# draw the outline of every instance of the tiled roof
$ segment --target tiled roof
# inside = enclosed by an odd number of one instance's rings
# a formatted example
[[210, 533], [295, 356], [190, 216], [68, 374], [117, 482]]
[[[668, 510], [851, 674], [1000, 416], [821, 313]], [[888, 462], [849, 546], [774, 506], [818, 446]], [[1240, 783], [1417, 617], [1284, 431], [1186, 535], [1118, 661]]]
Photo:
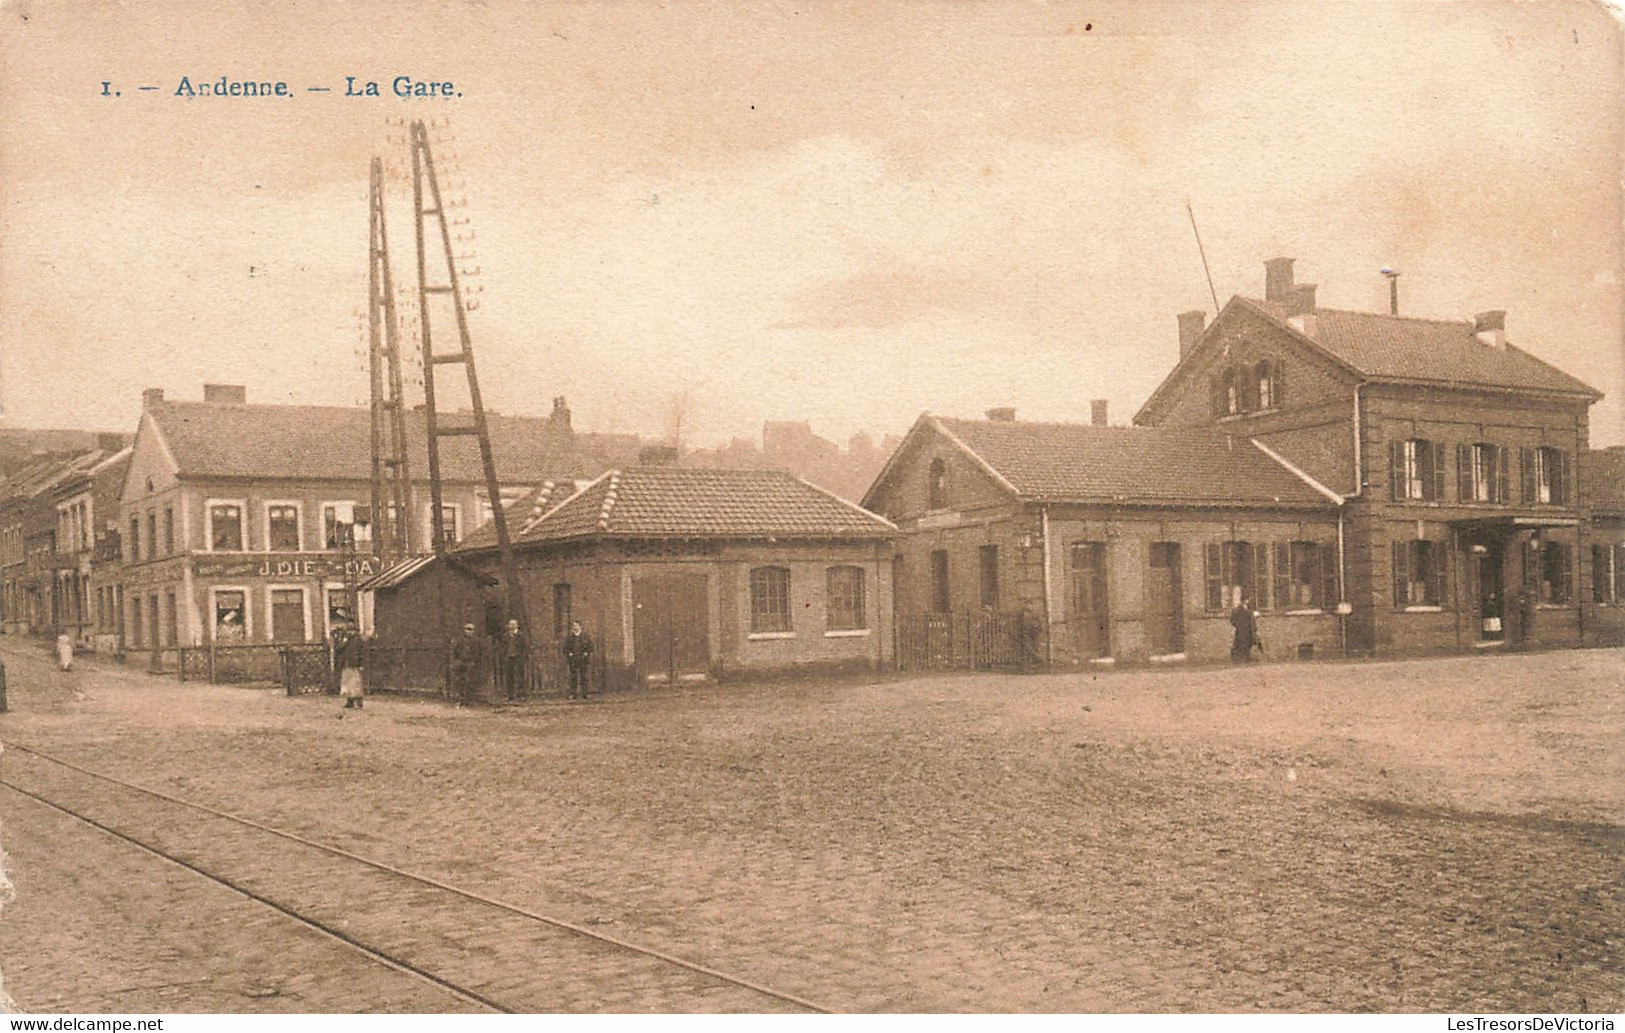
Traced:
[[1069, 501], [1242, 506], [1255, 505], [1327, 506], [1328, 498], [1255, 447], [1248, 438], [1208, 430], [1094, 426], [1085, 424], [971, 420], [932, 417], [937, 426], [959, 442], [1023, 498], [1035, 501]]
[[[149, 410], [161, 428], [183, 476], [369, 480], [371, 476], [371, 415], [367, 408], [182, 402], [161, 402]], [[551, 456], [548, 419], [492, 415], [487, 418], [498, 477], [503, 484], [538, 483], [549, 476], [574, 475], [574, 456]], [[476, 437], [440, 438], [441, 475], [445, 480], [478, 483], [484, 478]], [[406, 435], [410, 452], [408, 459], [414, 480], [428, 478], [424, 413], [414, 410], [406, 413]], [[442, 415], [442, 426], [472, 419], [466, 412]]]
[[889, 521], [789, 474], [777, 471], [719, 470], [666, 467], [635, 467], [608, 472], [525, 527], [515, 540], [528, 543], [588, 537], [780, 539], [887, 537], [896, 530]]
[[1587, 452], [1581, 457], [1580, 488], [1583, 504], [1590, 507], [1594, 515], [1611, 516], [1625, 516], [1625, 446], [1615, 446], [1605, 449]]
[[[539, 520], [550, 508], [574, 493], [576, 486], [572, 480], [553, 481], [549, 480], [523, 498], [505, 508], [510, 540], [516, 540]], [[478, 548], [495, 547], [499, 544], [494, 521], [488, 521], [462, 539], [461, 548]]]
[[[1472, 322], [1436, 320], [1384, 314], [1317, 308], [1311, 341], [1366, 377], [1581, 394], [1601, 397], [1595, 389], [1510, 344], [1499, 350], [1477, 341]], [[1285, 325], [1285, 307], [1252, 299], [1242, 300]]]

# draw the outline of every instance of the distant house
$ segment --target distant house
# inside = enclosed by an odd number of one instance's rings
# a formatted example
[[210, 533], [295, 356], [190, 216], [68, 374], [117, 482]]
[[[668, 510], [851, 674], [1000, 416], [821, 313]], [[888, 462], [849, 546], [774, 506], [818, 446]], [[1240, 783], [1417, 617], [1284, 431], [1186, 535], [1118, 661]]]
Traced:
[[1625, 445], [1589, 452], [1581, 461], [1581, 484], [1585, 487], [1586, 511], [1585, 536], [1589, 543], [1586, 557], [1590, 575], [1582, 597], [1582, 617], [1588, 635], [1608, 644], [1625, 645]]
[[[406, 513], [371, 513], [370, 410], [363, 408], [249, 404], [241, 387], [207, 385], [203, 402], [166, 401], [161, 391], [149, 389], [120, 497], [123, 564], [118, 583], [126, 651], [139, 654], [186, 645], [320, 641], [338, 621], [352, 619], [350, 598], [359, 582], [381, 571], [372, 547], [380, 515], [408, 527], [415, 551], [429, 551], [432, 522], [421, 411], [407, 414], [414, 496]], [[493, 449], [505, 503], [548, 480], [573, 478], [588, 460], [580, 453], [560, 399], [552, 419], [489, 416]], [[491, 515], [477, 446], [472, 438], [454, 438], [441, 444], [444, 530], [456, 541]]]
[[[1509, 343], [1500, 310], [1453, 322], [1319, 308], [1314, 286], [1295, 283], [1291, 258], [1266, 262], [1264, 299], [1232, 298], [1209, 327], [1200, 311], [1179, 316], [1179, 362], [1136, 415], [1131, 429], [922, 418], [869, 491], [864, 503], [900, 523], [899, 613], [1010, 607], [1005, 590], [1043, 609], [1052, 659], [1222, 655], [1222, 612], [1238, 594], [1264, 613], [1265, 640], [1275, 655], [1321, 654], [1334, 630], [1352, 652], [1384, 654], [1595, 642], [1602, 618], [1588, 621], [1590, 603], [1578, 586], [1601, 586], [1596, 564], [1615, 555], [1589, 538], [1610, 519], [1588, 484], [1588, 409], [1600, 396], [1594, 389]], [[1340, 603], [1348, 611], [1341, 627], [1331, 615]]]
[[[890, 661], [891, 537], [896, 529], [888, 520], [782, 472], [648, 468], [613, 469], [557, 502], [554, 487], [514, 506], [510, 517], [529, 629], [544, 677], [556, 677], [557, 644], [575, 619], [596, 639], [604, 677], [616, 682], [669, 681], [786, 670], [872, 669]], [[486, 530], [464, 542], [454, 556], [493, 576], [498, 568], [493, 532]], [[402, 587], [396, 604], [431, 612], [439, 603], [427, 581], [414, 601]]]

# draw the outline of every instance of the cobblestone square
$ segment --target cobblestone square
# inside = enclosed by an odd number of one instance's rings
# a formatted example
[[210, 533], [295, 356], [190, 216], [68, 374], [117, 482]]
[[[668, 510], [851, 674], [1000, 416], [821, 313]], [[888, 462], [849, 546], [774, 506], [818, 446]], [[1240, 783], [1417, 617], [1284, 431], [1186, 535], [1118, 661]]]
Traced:
[[[11, 690], [0, 738], [759, 982], [842, 1011], [1616, 1011], [1625, 1006], [1620, 945], [1625, 858], [1620, 651], [1602, 650], [1399, 662], [707, 686], [490, 711], [382, 696], [347, 714], [332, 697], [289, 698], [274, 690], [185, 684], [94, 662], [60, 675], [32, 648], [4, 645]], [[390, 971], [330, 978], [323, 945], [180, 871], [0, 787], [0, 833], [18, 895], [0, 917], [3, 984], [22, 1010], [301, 1011], [445, 1008]], [[570, 988], [612, 1010], [639, 1010], [637, 986]], [[505, 943], [467, 930], [467, 951], [506, 966]], [[393, 917], [406, 940], [421, 917], [405, 898]], [[574, 973], [536, 969], [526, 979], [569, 984]]]

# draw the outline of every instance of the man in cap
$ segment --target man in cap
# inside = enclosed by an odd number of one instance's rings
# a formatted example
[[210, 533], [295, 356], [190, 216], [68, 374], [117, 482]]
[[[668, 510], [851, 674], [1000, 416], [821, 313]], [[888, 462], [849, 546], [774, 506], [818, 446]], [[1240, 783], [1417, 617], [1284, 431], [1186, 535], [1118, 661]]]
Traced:
[[479, 677], [484, 665], [484, 654], [483, 643], [476, 633], [475, 623], [469, 622], [463, 625], [462, 632], [453, 642], [450, 661], [451, 687], [453, 698], [458, 706], [470, 705], [475, 702]]
[[569, 673], [569, 698], [587, 698], [590, 680], [590, 667], [593, 651], [593, 641], [584, 631], [579, 621], [571, 621], [569, 634], [562, 641], [562, 649]]

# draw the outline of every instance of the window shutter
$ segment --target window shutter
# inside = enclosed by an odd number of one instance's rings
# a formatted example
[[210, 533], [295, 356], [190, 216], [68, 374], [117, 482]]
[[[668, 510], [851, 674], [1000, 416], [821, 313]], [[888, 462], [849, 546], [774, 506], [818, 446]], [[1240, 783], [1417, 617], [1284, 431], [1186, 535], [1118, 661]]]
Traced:
[[1211, 543], [1205, 546], [1206, 605], [1208, 610], [1215, 611], [1223, 609], [1223, 550], [1219, 544]]
[[1520, 453], [1521, 462], [1520, 493], [1520, 500], [1526, 504], [1531, 504], [1537, 501], [1537, 494], [1535, 478], [1535, 465], [1533, 449], [1521, 448]]
[[1560, 467], [1562, 474], [1560, 490], [1554, 493], [1553, 503], [1568, 505], [1571, 497], [1573, 478], [1571, 456], [1569, 452], [1563, 451], [1559, 453], [1561, 458]]
[[1457, 444], [1456, 448], [1457, 464], [1457, 501], [1465, 503], [1474, 500], [1472, 472], [1473, 447], [1465, 444]]
[[1396, 440], [1389, 442], [1390, 501], [1398, 501], [1404, 497], [1402, 485], [1403, 475], [1403, 441]]
[[1275, 408], [1284, 408], [1286, 396], [1284, 389], [1284, 363], [1277, 362], [1273, 367], [1273, 388]]
[[1247, 593], [1253, 597], [1253, 610], [1269, 610], [1270, 592], [1270, 548], [1268, 542], [1260, 542], [1253, 546], [1253, 583], [1247, 586]]
[[1432, 441], [1425, 441], [1420, 443], [1424, 450], [1426, 458], [1421, 471], [1424, 487], [1424, 497], [1429, 500], [1439, 501], [1444, 499], [1445, 465], [1442, 446]]
[[1291, 546], [1287, 543], [1276, 543], [1274, 547], [1274, 593], [1275, 607], [1279, 610], [1295, 603], [1292, 593], [1292, 579]]
[[1317, 550], [1317, 560], [1320, 577], [1320, 597], [1316, 600], [1316, 604], [1330, 610], [1340, 601], [1338, 589], [1338, 568], [1336, 548], [1334, 544], [1322, 543]]
[[1409, 559], [1407, 542], [1394, 542], [1391, 547], [1392, 551], [1392, 570], [1395, 606], [1403, 606], [1408, 603], [1409, 591]]
[[1557, 544], [1559, 563], [1559, 584], [1554, 586], [1554, 601], [1566, 604], [1571, 602], [1573, 598], [1571, 588], [1573, 581], [1573, 558], [1571, 550], [1566, 544]]
[[1213, 415], [1217, 417], [1225, 415], [1225, 400], [1223, 378], [1220, 373], [1215, 372], [1210, 382], [1211, 394], [1211, 403]]
[[1428, 574], [1429, 594], [1427, 602], [1433, 605], [1442, 605], [1445, 598], [1445, 572], [1444, 551], [1438, 543], [1429, 542], [1428, 547], [1430, 561]]
[[1494, 494], [1495, 499], [1498, 503], [1505, 504], [1510, 503], [1509, 466], [1509, 450], [1504, 446], [1495, 446], [1493, 450], [1494, 478], [1495, 483]]

